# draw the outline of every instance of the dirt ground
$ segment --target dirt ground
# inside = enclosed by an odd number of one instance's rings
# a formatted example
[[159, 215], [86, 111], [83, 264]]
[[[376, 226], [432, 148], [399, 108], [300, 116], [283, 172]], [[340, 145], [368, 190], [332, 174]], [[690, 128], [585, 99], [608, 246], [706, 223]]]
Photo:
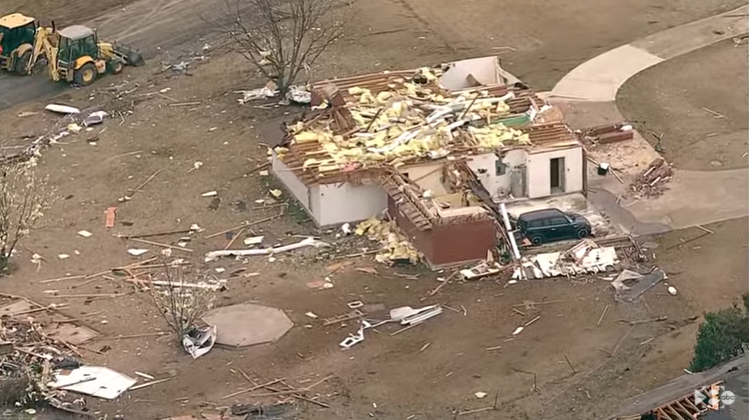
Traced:
[[617, 100], [619, 107], [627, 119], [637, 122], [647, 140], [655, 144], [656, 140], [650, 133], [663, 134], [661, 145], [665, 148], [665, 157], [678, 168], [689, 170], [720, 170], [747, 167], [747, 136], [749, 127], [746, 116], [748, 112], [746, 97], [749, 93], [749, 82], [747, 78], [747, 45], [736, 47], [732, 40], [726, 40], [646, 70], [628, 81], [619, 92]]
[[[65, 312], [100, 332], [103, 337], [85, 346], [99, 352], [106, 344], [113, 349], [103, 354], [84, 350], [88, 364], [103, 364], [131, 375], [138, 370], [158, 377], [175, 376], [170, 382], [131, 392], [111, 404], [89, 398], [91, 407], [109, 415], [153, 419], [195, 413], [234, 403], [273, 403], [275, 399], [221, 398], [247, 385], [238, 368], [264, 380], [282, 377], [300, 387], [333, 374], [314, 391], [331, 409], [299, 403], [299, 417], [307, 419], [419, 419], [452, 418], [455, 410], [472, 410], [492, 405], [496, 394], [501, 412], [474, 413], [473, 419], [591, 419], [615, 410], [619, 401], [675, 376], [688, 364], [697, 321], [688, 318], [727, 305], [746, 288], [746, 239], [747, 223], [745, 219], [708, 226], [715, 234], [677, 246], [701, 233], [695, 231], [675, 232], [656, 238], [655, 263], [665, 269], [680, 293], [672, 298], [661, 285], [646, 294], [646, 304], [616, 305], [608, 283], [601, 280], [559, 280], [524, 282], [508, 286], [490, 281], [449, 285], [433, 298], [427, 295], [446, 274], [387, 268], [367, 257], [351, 259], [353, 265], [332, 275], [334, 289], [310, 290], [305, 283], [325, 277], [336, 256], [359, 252], [362, 245], [315, 230], [299, 212], [257, 226], [254, 232], [288, 244], [300, 239], [290, 235], [321, 234], [334, 247], [279, 255], [274, 262], [260, 256], [244, 261], [225, 259], [207, 264], [201, 258], [206, 251], [223, 248], [229, 240], [224, 235], [205, 240], [205, 235], [273, 215], [279, 208], [254, 204], [259, 198], [269, 203], [269, 179], [252, 172], [267, 156], [258, 131], [269, 119], [294, 115], [298, 108], [267, 110], [238, 105], [233, 91], [258, 85], [237, 59], [215, 52], [189, 76], [160, 73], [160, 61], [175, 60], [180, 51], [160, 55], [143, 69], [127, 69], [123, 77], [108, 76], [87, 89], [67, 89], [53, 101], [86, 108], [106, 103], [106, 110], [132, 110], [90, 131], [73, 135], [44, 151], [38, 169], [49, 176], [59, 198], [47, 213], [44, 225], [22, 244], [14, 274], [0, 281], [0, 291], [29, 297], [42, 303], [70, 302]], [[491, 47], [511, 46], [516, 50], [502, 55], [509, 68], [531, 83], [545, 88], [584, 59], [651, 32], [734, 7], [715, 4], [655, 6], [655, 2], [586, 2], [563, 6], [473, 3], [459, 7], [412, 2], [358, 2], [357, 32], [336, 46], [314, 72], [324, 77], [392, 68], [414, 67], [437, 61], [501, 52]], [[137, 261], [125, 252], [130, 247], [151, 249], [143, 258], [158, 255], [159, 248], [130, 242], [113, 236], [185, 229], [195, 222], [206, 231], [193, 237], [184, 256], [198, 268], [220, 277], [239, 269], [260, 275], [228, 278], [229, 291], [219, 294], [220, 305], [250, 301], [284, 309], [296, 325], [277, 343], [240, 350], [217, 349], [194, 361], [168, 336], [114, 341], [114, 336], [166, 330], [166, 325], [148, 301], [150, 297], [122, 281], [104, 279], [78, 286], [75, 280], [44, 284], [40, 280], [102, 271]], [[348, 352], [340, 350], [338, 343], [357, 326], [324, 327], [304, 314], [311, 311], [322, 318], [347, 312], [346, 302], [356, 300], [390, 307], [442, 303], [454, 309], [397, 336], [385, 327]], [[0, 110], [1, 118], [14, 121], [0, 128], [1, 147], [17, 147], [26, 135], [38, 135], [58, 123], [61, 117], [40, 112], [47, 99]], [[122, 297], [90, 300], [54, 298], [50, 289], [62, 294], [123, 293]], [[642, 325], [632, 330], [623, 321], [667, 315], [669, 322]], [[104, 210], [117, 206], [117, 225], [111, 232], [104, 228]], [[125, 203], [117, 199], [158, 171], [152, 181]], [[109, 87], [127, 82], [120, 90], [138, 89], [116, 102]], [[513, 339], [512, 330], [537, 316], [542, 317]], [[417, 281], [395, 276], [395, 272], [421, 273]], [[203, 42], [197, 39], [179, 50], [198, 51]], [[40, 268], [30, 262], [32, 252], [46, 257]], [[379, 276], [356, 271], [355, 267], [377, 267]], [[173, 244], [182, 234], [153, 239]], [[213, 200], [200, 194], [216, 190], [220, 201]], [[169, 103], [201, 102], [195, 106], [173, 107]], [[41, 113], [23, 118], [15, 116], [23, 110]], [[84, 229], [94, 233], [89, 239], [75, 234]], [[596, 325], [604, 306], [610, 306], [600, 325]], [[474, 40], [467, 33], [495, 34]], [[479, 401], [476, 391], [489, 394]]]

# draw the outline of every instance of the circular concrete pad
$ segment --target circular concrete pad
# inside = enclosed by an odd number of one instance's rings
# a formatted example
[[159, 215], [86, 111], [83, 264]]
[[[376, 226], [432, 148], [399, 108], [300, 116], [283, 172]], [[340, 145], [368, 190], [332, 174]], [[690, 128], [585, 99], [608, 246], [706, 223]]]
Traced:
[[292, 322], [282, 310], [274, 308], [250, 304], [238, 304], [219, 308], [210, 311], [203, 319], [209, 324], [216, 326], [218, 335], [216, 343], [222, 345], [240, 347], [275, 341], [281, 337], [293, 326]]

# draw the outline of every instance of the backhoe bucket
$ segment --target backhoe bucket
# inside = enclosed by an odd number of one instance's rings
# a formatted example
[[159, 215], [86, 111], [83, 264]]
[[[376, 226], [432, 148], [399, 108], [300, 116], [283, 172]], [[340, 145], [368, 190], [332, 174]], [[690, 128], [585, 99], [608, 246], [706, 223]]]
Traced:
[[144, 59], [140, 52], [136, 49], [122, 44], [114, 44], [113, 47], [114, 51], [125, 60], [127, 65], [137, 67], [145, 65]]

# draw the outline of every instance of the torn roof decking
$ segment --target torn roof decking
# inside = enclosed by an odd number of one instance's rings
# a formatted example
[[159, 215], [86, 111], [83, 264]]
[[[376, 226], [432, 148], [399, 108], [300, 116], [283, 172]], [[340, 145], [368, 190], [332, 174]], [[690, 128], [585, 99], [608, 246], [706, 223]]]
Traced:
[[[312, 92], [327, 85], [334, 85], [340, 90], [347, 102], [357, 102], [357, 98], [348, 91], [352, 88], [368, 89], [374, 95], [401, 87], [421, 71], [419, 69], [387, 72], [327, 80], [313, 83]], [[429, 83], [426, 87], [442, 92], [447, 96], [457, 96], [461, 94], [483, 91], [488, 92], [490, 96], [502, 96], [510, 92], [514, 93], [515, 97], [505, 102], [510, 107], [510, 114], [520, 114], [528, 112], [533, 107], [538, 108], [544, 104], [543, 100], [538, 97], [534, 91], [519, 84], [509, 85], [497, 84], [457, 90], [448, 90], [434, 83]], [[312, 105], [319, 103], [320, 99], [313, 93]]]
[[[284, 153], [282, 161], [301, 181], [307, 185], [337, 183], [344, 182], [358, 178], [377, 178], [382, 175], [383, 171], [391, 168], [386, 161], [378, 165], [371, 165], [364, 167], [338, 170], [322, 174], [318, 168], [312, 167], [303, 168], [304, 161], [311, 157], [327, 155], [319, 143], [314, 142], [302, 143], [293, 142], [285, 146], [288, 151]], [[524, 148], [530, 153], [540, 153], [553, 150], [560, 150], [580, 146], [579, 141], [572, 131], [563, 123], [554, 122], [520, 128], [520, 130], [529, 135], [531, 145], [525, 146], [509, 146], [505, 149]], [[413, 164], [438, 161], [425, 157], [407, 164]], [[452, 156], [450, 162], [454, 162], [462, 158], [470, 158], [470, 154], [463, 156]], [[441, 161], [448, 161], [444, 157]]]

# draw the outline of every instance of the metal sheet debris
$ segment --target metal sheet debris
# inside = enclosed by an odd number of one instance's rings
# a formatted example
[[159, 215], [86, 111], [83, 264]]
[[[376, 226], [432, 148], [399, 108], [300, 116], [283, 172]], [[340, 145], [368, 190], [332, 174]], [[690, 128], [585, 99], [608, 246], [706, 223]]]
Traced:
[[183, 348], [195, 359], [209, 352], [213, 347], [215, 343], [217, 335], [217, 326], [209, 326], [211, 327], [199, 328], [194, 328], [185, 335], [182, 340]]
[[89, 366], [82, 366], [70, 371], [64, 370], [53, 373], [57, 379], [49, 384], [50, 388], [60, 389], [105, 399], [112, 400], [117, 398], [136, 383], [136, 380], [110, 369], [105, 367]]
[[[654, 268], [651, 273], [632, 279], [636, 281], [633, 284], [629, 285], [624, 284], [624, 278], [618, 278], [611, 284], [618, 283], [625, 286], [616, 290], [615, 295], [615, 300], [619, 302], [629, 303], [632, 302], [653, 287], [668, 277], [666, 275], [661, 269]], [[626, 271], [620, 274], [620, 276], [624, 275]]]

